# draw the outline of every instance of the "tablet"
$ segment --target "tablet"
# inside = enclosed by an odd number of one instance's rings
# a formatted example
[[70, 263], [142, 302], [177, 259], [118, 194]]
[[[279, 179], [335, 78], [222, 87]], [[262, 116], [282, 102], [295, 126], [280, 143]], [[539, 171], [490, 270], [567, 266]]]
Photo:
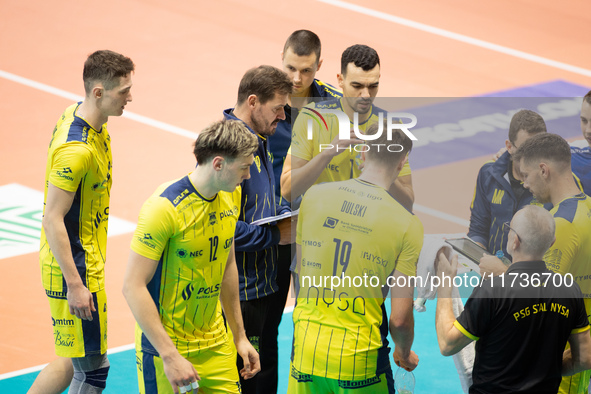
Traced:
[[459, 253], [465, 256], [477, 264], [479, 264], [480, 259], [482, 258], [483, 254], [492, 255], [488, 251], [470, 239], [468, 238], [455, 238], [453, 239], [446, 239], [445, 242], [449, 244]]

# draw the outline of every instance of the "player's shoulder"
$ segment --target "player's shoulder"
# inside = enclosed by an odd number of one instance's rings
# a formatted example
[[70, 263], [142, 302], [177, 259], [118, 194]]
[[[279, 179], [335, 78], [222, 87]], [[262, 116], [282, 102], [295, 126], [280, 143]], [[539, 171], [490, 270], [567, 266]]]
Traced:
[[164, 183], [159, 186], [153, 194], [151, 198], [159, 198], [170, 203], [171, 204], [176, 207], [178, 205], [186, 198], [195, 191], [193, 186], [188, 177], [189, 176], [186, 176], [170, 181]]
[[591, 150], [588, 142], [584, 139], [579, 139], [581, 140], [576, 140], [571, 142], [570, 145], [571, 151], [572, 153], [576, 153], [591, 152]]
[[335, 98], [330, 98], [323, 100], [316, 101], [312, 101], [302, 108], [302, 112], [308, 111], [313, 113], [318, 110], [341, 110], [342, 108], [340, 102], [340, 98], [334, 97]]
[[344, 94], [340, 90], [329, 84], [314, 78], [313, 84], [316, 90], [319, 97], [332, 98], [340, 98]]
[[581, 204], [587, 206], [591, 206], [590, 202], [590, 198], [583, 193], [580, 193], [576, 195], [561, 201], [558, 205], [553, 208], [553, 215], [557, 225], [562, 225], [561, 219], [569, 223], [573, 223], [575, 219], [578, 210]]

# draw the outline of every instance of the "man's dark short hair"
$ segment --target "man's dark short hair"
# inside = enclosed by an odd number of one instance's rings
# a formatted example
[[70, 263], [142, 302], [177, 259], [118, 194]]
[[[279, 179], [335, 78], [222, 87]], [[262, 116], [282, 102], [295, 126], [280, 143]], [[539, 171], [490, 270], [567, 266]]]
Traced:
[[241, 79], [238, 92], [237, 105], [242, 105], [250, 95], [255, 95], [261, 104], [264, 104], [275, 97], [275, 94], [291, 94], [293, 89], [293, 84], [286, 73], [273, 66], [263, 65], [248, 70]]
[[570, 168], [571, 164], [571, 152], [570, 147], [567, 141], [559, 135], [550, 133], [539, 133], [525, 141], [517, 150], [513, 156], [515, 162], [522, 160], [527, 163], [534, 161], [551, 161], [561, 164]]
[[341, 74], [345, 76], [347, 67], [349, 63], [354, 63], [355, 66], [363, 69], [363, 71], [370, 71], [380, 64], [378, 53], [372, 48], [365, 45], [357, 44], [346, 49], [343, 53], [341, 59]]
[[543, 118], [537, 113], [533, 111], [525, 109], [522, 109], [513, 115], [510, 124], [508, 137], [510, 142], [514, 144], [517, 138], [517, 135], [520, 130], [525, 130], [530, 136], [538, 133], [547, 132], [546, 125]]
[[319, 37], [314, 32], [307, 30], [297, 30], [290, 35], [285, 43], [283, 51], [284, 55], [289, 47], [298, 56], [308, 56], [314, 52], [316, 56], [316, 65], [319, 62], [321, 53], [321, 43]]
[[[376, 140], [367, 140], [367, 145], [369, 146], [369, 150], [365, 153], [366, 157], [384, 164], [390, 164], [396, 166], [403, 158], [409, 154], [412, 149], [413, 143], [411, 139], [400, 129], [392, 129], [392, 136], [389, 140], [387, 129], [387, 121], [385, 118], [382, 124], [382, 133]], [[366, 135], [373, 135], [377, 133], [380, 126], [378, 121], [367, 128]]]
[[120, 77], [124, 77], [128, 74], [134, 71], [135, 66], [131, 59], [120, 54], [109, 50], [99, 50], [89, 55], [84, 65], [83, 74], [83, 78], [86, 95], [90, 94], [95, 83], [100, 82], [106, 90], [110, 90], [118, 86]]
[[583, 98], [583, 100], [587, 102], [589, 104], [591, 104], [591, 89]]
[[258, 148], [258, 138], [252, 133], [251, 133], [242, 121], [234, 120], [221, 120], [213, 123], [200, 132], [194, 146], [194, 154], [199, 165], [203, 165], [217, 156], [221, 156], [231, 162], [239, 157], [245, 157], [253, 154]]

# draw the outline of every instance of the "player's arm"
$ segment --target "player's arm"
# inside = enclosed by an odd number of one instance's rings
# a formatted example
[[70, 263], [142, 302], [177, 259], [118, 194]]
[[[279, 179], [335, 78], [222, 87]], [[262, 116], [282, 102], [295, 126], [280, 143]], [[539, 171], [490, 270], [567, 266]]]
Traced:
[[555, 231], [555, 241], [545, 254], [543, 259], [546, 263], [547, 268], [552, 271], [564, 275], [570, 272], [573, 260], [577, 253], [579, 248], [580, 239], [572, 229], [572, 224], [563, 218], [559, 217], [555, 218], [555, 222], [556, 226]]
[[591, 369], [591, 337], [588, 325], [586, 330], [580, 332], [572, 333], [569, 337], [568, 341], [570, 345], [570, 348], [566, 350], [563, 355], [562, 366], [562, 376], [570, 376], [587, 369]]
[[[389, 328], [391, 336], [395, 344], [394, 355], [394, 360], [397, 365], [409, 371], [415, 369], [418, 363], [418, 357], [411, 349], [414, 338], [414, 321], [412, 304], [414, 287], [409, 277], [395, 269], [393, 275], [394, 283], [405, 283], [406, 287], [393, 286], [391, 292], [391, 313], [389, 321]], [[405, 279], [398, 279], [403, 276]]]
[[411, 212], [413, 207], [414, 201], [414, 194], [412, 182], [412, 175], [408, 175], [402, 176], [397, 178], [392, 185], [389, 190], [390, 194], [404, 207]]
[[333, 158], [323, 151], [309, 161], [301, 158], [295, 157], [288, 153], [285, 160], [280, 180], [281, 184], [281, 193], [283, 198], [290, 202], [299, 196], [304, 194], [316, 181], [324, 169]]
[[65, 217], [72, 205], [76, 192], [65, 191], [49, 182], [48, 186], [44, 216], [43, 215], [42, 223], [49, 246], [55, 258], [59, 265], [68, 289], [67, 296], [70, 313], [81, 319], [88, 320], [92, 320], [92, 312], [96, 311], [91, 292], [85, 287], [78, 272], [72, 255], [70, 242], [64, 222]]
[[250, 379], [260, 371], [260, 366], [259, 355], [250, 343], [246, 335], [244, 328], [240, 305], [239, 292], [238, 273], [236, 265], [234, 245], [232, 245], [228, 258], [222, 282], [222, 287], [220, 296], [225, 316], [233, 334], [235, 344], [238, 354], [242, 357], [244, 368], [239, 372], [244, 379]]
[[474, 339], [467, 336], [458, 329], [454, 324], [456, 319], [453, 313], [452, 304], [452, 285], [449, 280], [444, 280], [445, 277], [453, 279], [456, 276], [458, 260], [455, 254], [450, 265], [450, 263], [441, 251], [438, 256], [438, 266], [437, 270], [441, 285], [439, 287], [437, 291], [436, 324], [437, 337], [440, 350], [442, 355], [447, 356], [455, 354], [471, 342]]
[[201, 379], [192, 364], [180, 355], [169, 336], [166, 332], [160, 320], [159, 313], [153, 300], [148, 291], [147, 286], [153, 277], [159, 262], [141, 255], [131, 250], [124, 279], [123, 293], [130, 308], [138, 324], [150, 342], [158, 352], [163, 361], [164, 371], [176, 394], [180, 388]]
[[365, 143], [356, 137], [353, 131], [349, 139], [340, 140], [338, 135], [333, 138], [329, 147], [322, 149], [320, 153], [309, 160], [297, 157], [288, 152], [284, 164], [280, 180], [282, 196], [290, 202], [306, 192], [315, 182], [333, 158], [347, 150], [348, 146]]

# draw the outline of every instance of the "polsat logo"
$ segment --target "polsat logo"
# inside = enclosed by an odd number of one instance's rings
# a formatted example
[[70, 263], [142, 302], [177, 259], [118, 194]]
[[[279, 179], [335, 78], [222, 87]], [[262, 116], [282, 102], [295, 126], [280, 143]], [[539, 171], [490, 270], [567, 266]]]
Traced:
[[[391, 152], [401, 152], [404, 148], [399, 144], [376, 144], [368, 143], [368, 141], [373, 141], [381, 137], [384, 132], [384, 112], [379, 112], [378, 129], [376, 133], [371, 135], [363, 134], [359, 129], [359, 114], [355, 112], [353, 118], [353, 130], [356, 137], [367, 142], [364, 144], [355, 145], [344, 147], [336, 147], [337, 151], [344, 151], [367, 152], [373, 147], [379, 150], [384, 148]], [[307, 136], [308, 140], [313, 140], [313, 120], [317, 123], [319, 127], [328, 129], [328, 125], [322, 114], [330, 114], [336, 116], [338, 120], [339, 134], [339, 139], [344, 140], [350, 139], [350, 131], [351, 129], [350, 120], [347, 114], [339, 110], [305, 108], [304, 113], [310, 116], [307, 122]], [[392, 139], [393, 130], [400, 130], [406, 134], [411, 140], [415, 141], [418, 139], [408, 130], [417, 125], [417, 119], [415, 115], [408, 113], [404, 113], [386, 112], [387, 119], [386, 130], [388, 142]], [[334, 144], [320, 144], [320, 152], [325, 149], [330, 149], [334, 148]], [[402, 123], [400, 119], [410, 119], [410, 123]]]

